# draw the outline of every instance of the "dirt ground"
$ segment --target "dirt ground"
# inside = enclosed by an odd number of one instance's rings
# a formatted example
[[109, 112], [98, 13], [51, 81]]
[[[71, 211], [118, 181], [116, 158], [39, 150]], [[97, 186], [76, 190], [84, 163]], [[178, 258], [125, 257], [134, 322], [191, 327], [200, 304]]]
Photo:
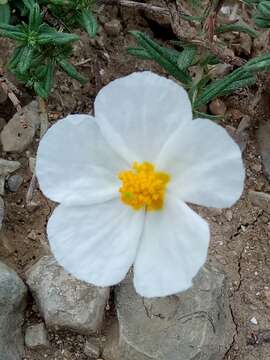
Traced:
[[[231, 310], [236, 327], [236, 334], [233, 343], [223, 360], [270, 360], [270, 256], [270, 216], [250, 203], [248, 193], [251, 190], [270, 192], [270, 185], [263, 173], [261, 161], [255, 142], [255, 132], [259, 122], [268, 119], [270, 99], [266, 91], [258, 99], [256, 106], [251, 109], [250, 105], [259, 90], [256, 86], [249, 90], [240, 91], [232, 97], [224, 100], [228, 108], [225, 120], [221, 122], [232, 132], [236, 130], [244, 115], [250, 116], [250, 125], [246, 135], [247, 143], [243, 155], [246, 167], [246, 184], [245, 191], [240, 200], [233, 208], [225, 210], [199, 209], [199, 212], [211, 223], [212, 238], [209, 254], [209, 260], [225, 271], [228, 277]], [[108, 12], [100, 14], [101, 29], [96, 39], [91, 39], [83, 33], [81, 39], [75, 46], [74, 64], [82, 63], [77, 68], [90, 80], [84, 87], [59, 72], [54, 92], [48, 102], [49, 118], [51, 122], [69, 113], [80, 112], [88, 113], [92, 111], [94, 98], [99, 89], [113, 79], [130, 73], [134, 71], [148, 69], [165, 75], [159, 67], [152, 62], [140, 60], [127, 55], [126, 48], [134, 42], [128, 32], [132, 29], [142, 29], [157, 38], [165, 37], [170, 40], [173, 36], [167, 27], [161, 33], [161, 27], [134, 11], [121, 11], [113, 6]], [[10, 154], [0, 153], [0, 157], [20, 161], [23, 166], [19, 172], [24, 177], [24, 183], [16, 193], [6, 192], [5, 197], [6, 213], [0, 241], [0, 257], [13, 266], [24, 279], [27, 269], [43, 255], [49, 253], [45, 231], [47, 221], [51, 213], [53, 204], [43, 197], [38, 188], [34, 193], [34, 206], [27, 208], [25, 198], [32, 175], [28, 166], [29, 157], [35, 156], [39, 138], [39, 133], [29, 150], [21, 154]], [[51, 349], [47, 352], [38, 352], [28, 351], [25, 360], [87, 359], [82, 350], [85, 337], [70, 333], [60, 334], [50, 333]], [[113, 18], [119, 18], [122, 28], [118, 36], [113, 36], [105, 32], [103, 25]], [[39, 320], [38, 308], [31, 300], [27, 310], [26, 326]], [[1, 39], [1, 55], [0, 64], [4, 64], [13, 44]], [[13, 112], [12, 105], [8, 102], [0, 107], [0, 116], [8, 121]], [[28, 102], [32, 96], [26, 93], [23, 97], [23, 102]], [[108, 310], [108, 318], [112, 314]]]

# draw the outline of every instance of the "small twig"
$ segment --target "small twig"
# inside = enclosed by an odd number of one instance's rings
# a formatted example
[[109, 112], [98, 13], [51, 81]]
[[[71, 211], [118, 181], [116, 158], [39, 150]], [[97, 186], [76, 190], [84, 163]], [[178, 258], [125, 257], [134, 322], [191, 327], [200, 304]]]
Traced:
[[150, 4], [142, 3], [134, 1], [128, 0], [99, 0], [99, 4], [100, 3], [107, 5], [121, 5], [121, 6], [133, 8], [139, 10], [146, 10], [146, 11], [162, 15], [169, 17], [169, 13], [167, 9], [162, 7], [156, 6]]
[[[40, 122], [40, 138], [42, 138], [46, 132], [48, 128], [49, 125], [48, 118], [45, 101], [41, 98], [39, 96], [38, 100], [39, 102]], [[26, 196], [26, 205], [28, 206], [32, 205], [33, 194], [37, 186], [37, 178], [34, 170]]]
[[92, 61], [94, 59], [90, 58], [88, 58], [79, 62], [75, 63], [75, 66], [82, 66]]
[[11, 101], [14, 107], [16, 108], [17, 112], [19, 112], [22, 108], [19, 100], [15, 94], [15, 92], [19, 93], [19, 89], [18, 91], [15, 86], [8, 81], [4, 76], [1, 76], [0, 79], [0, 85], [5, 94], [6, 94]]

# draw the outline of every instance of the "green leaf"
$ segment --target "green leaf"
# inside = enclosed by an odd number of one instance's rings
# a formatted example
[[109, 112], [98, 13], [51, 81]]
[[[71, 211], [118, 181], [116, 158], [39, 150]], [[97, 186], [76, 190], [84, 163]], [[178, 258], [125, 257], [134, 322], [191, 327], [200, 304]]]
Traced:
[[34, 6], [35, 4], [35, 0], [22, 0], [23, 3], [28, 10], [31, 11], [31, 10]]
[[98, 26], [96, 18], [92, 12], [92, 11], [85, 9], [83, 9], [81, 13], [78, 17], [78, 21], [81, 26], [86, 30], [90, 37], [94, 37], [95, 36], [97, 32]]
[[141, 32], [137, 31], [131, 31], [131, 33], [136, 39], [138, 43], [141, 48], [145, 49], [151, 58], [157, 62], [161, 66], [170, 74], [185, 85], [190, 84], [192, 80], [190, 76], [178, 67], [177, 62], [178, 56], [175, 56], [175, 52], [169, 51], [166, 48], [162, 47], [157, 43], [152, 40], [145, 34]]
[[266, 28], [270, 27], [270, 19], [259, 16], [254, 16], [254, 18], [253, 19], [256, 25], [261, 28]]
[[8, 3], [0, 5], [0, 23], [2, 23], [9, 24], [10, 20], [11, 10], [10, 12], [10, 7]]
[[196, 57], [197, 51], [195, 47], [186, 47], [180, 54], [178, 57], [177, 64], [179, 68], [179, 69], [184, 71], [188, 69], [189, 67], [193, 65], [196, 60]]
[[143, 59], [148, 60], [152, 60], [152, 58], [144, 48], [134, 48], [130, 47], [129, 49], [128, 47], [128, 52], [129, 54], [137, 57]]
[[224, 24], [217, 27], [216, 31], [217, 33], [221, 33], [233, 31], [241, 32], [246, 33], [252, 37], [255, 38], [258, 36], [258, 32], [256, 31], [252, 28], [245, 24], [237, 23], [233, 24]]
[[42, 23], [42, 18], [39, 5], [37, 3], [31, 8], [30, 12], [29, 21], [29, 29], [33, 31], [38, 32], [39, 28]]
[[44, 99], [47, 99], [48, 95], [49, 95], [45, 88], [44, 88], [40, 82], [34, 82], [34, 90], [36, 94], [40, 97]]
[[257, 6], [256, 10], [260, 13], [262, 17], [264, 17], [269, 18], [270, 16], [270, 2], [268, 1], [261, 1]]
[[9, 59], [8, 67], [13, 71], [17, 66], [21, 59], [21, 55], [23, 51], [24, 47], [17, 47], [14, 51], [10, 60]]
[[49, 94], [53, 86], [54, 82], [54, 65], [51, 63], [49, 63], [47, 67], [46, 72], [45, 78], [44, 87], [47, 93]]
[[23, 46], [20, 56], [20, 61], [18, 64], [18, 68], [19, 72], [24, 73], [29, 69], [33, 56], [34, 50], [32, 46], [28, 45], [24, 47]]
[[22, 42], [26, 41], [27, 40], [27, 36], [22, 30], [22, 26], [18, 25], [15, 26], [7, 24], [1, 23], [0, 24], [0, 36], [5, 37]]
[[77, 80], [82, 83], [85, 83], [86, 81], [86, 79], [79, 74], [74, 66], [67, 61], [66, 59], [62, 58], [58, 58], [56, 59], [58, 64], [62, 69], [63, 70], [71, 77]]
[[38, 43], [42, 45], [46, 44], [50, 44], [62, 45], [70, 43], [76, 41], [80, 39], [80, 37], [74, 34], [63, 33], [59, 32], [54, 32], [50, 33], [47, 33], [39, 34], [38, 39]]

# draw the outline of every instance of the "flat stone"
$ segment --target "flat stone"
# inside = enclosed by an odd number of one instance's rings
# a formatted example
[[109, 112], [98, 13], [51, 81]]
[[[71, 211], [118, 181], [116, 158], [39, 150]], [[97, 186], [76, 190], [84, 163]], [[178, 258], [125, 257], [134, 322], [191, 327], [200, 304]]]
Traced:
[[104, 29], [108, 35], [112, 36], [116, 36], [119, 35], [122, 29], [122, 27], [121, 23], [118, 19], [114, 19], [104, 24]]
[[43, 323], [40, 323], [27, 327], [25, 334], [25, 344], [28, 348], [35, 349], [46, 349], [50, 346], [49, 342], [47, 332], [45, 327]]
[[16, 192], [22, 184], [23, 182], [23, 177], [20, 175], [13, 175], [8, 178], [7, 183], [8, 189], [12, 192]]
[[27, 292], [26, 287], [15, 271], [0, 261], [0, 358], [4, 360], [21, 360], [24, 355], [24, 340], [22, 332], [22, 327], [24, 319], [24, 311], [26, 306]]
[[265, 175], [270, 179], [270, 140], [269, 142], [270, 136], [270, 122], [266, 122], [268, 123], [264, 123], [260, 124], [258, 129], [256, 133], [256, 137], [258, 145], [259, 150], [262, 157], [262, 159], [264, 170]]
[[1, 229], [4, 217], [4, 202], [1, 196], [0, 197], [0, 229]]
[[222, 360], [233, 341], [235, 333], [235, 327], [231, 317], [226, 289], [226, 282], [224, 274], [210, 267], [204, 267], [195, 278], [193, 287], [185, 292], [172, 296], [161, 298], [145, 299], [136, 294], [130, 275], [120, 286], [116, 293], [116, 300], [119, 325], [119, 360], [148, 360], [152, 359], [161, 360]]
[[17, 161], [13, 161], [0, 158], [0, 176], [6, 176], [12, 173], [18, 169], [20, 168], [21, 164]]
[[88, 356], [92, 359], [98, 359], [100, 355], [100, 347], [98, 339], [94, 338], [87, 340], [84, 347], [84, 354]]
[[248, 195], [250, 200], [253, 205], [258, 207], [270, 214], [270, 194], [262, 192], [253, 191], [249, 191]]
[[9, 152], [22, 152], [30, 145], [33, 140], [36, 131], [40, 124], [40, 118], [39, 109], [37, 101], [33, 101], [19, 111], [14, 115], [5, 126], [1, 133], [1, 139], [4, 151]]
[[61, 329], [74, 331], [78, 333], [87, 335], [94, 333], [99, 330], [102, 324], [104, 313], [104, 309], [109, 297], [110, 289], [106, 288], [97, 287], [86, 283], [79, 280], [67, 273], [56, 261], [53, 256], [44, 256], [31, 268], [27, 274], [27, 283], [34, 298], [45, 321], [47, 328], [51, 328], [57, 330]]

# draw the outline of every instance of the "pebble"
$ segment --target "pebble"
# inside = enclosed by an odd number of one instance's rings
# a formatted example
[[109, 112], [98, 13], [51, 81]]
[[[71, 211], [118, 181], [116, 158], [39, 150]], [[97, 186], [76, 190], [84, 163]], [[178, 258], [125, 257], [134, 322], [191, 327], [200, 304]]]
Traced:
[[111, 36], [118, 36], [120, 33], [122, 29], [122, 27], [121, 23], [118, 19], [114, 19], [104, 24], [104, 29], [107, 34]]
[[33, 349], [45, 349], [49, 347], [49, 342], [46, 329], [43, 323], [39, 323], [41, 324], [37, 324], [27, 327], [25, 334], [25, 343], [28, 348]]
[[9, 152], [17, 152], [21, 153], [30, 145], [33, 140], [35, 133], [37, 129], [40, 125], [40, 116], [39, 109], [37, 101], [32, 101], [31, 103], [24, 107], [21, 111], [16, 113], [8, 122], [3, 129], [1, 133], [1, 139], [4, 151]]
[[249, 191], [248, 194], [248, 196], [252, 204], [260, 208], [266, 212], [270, 214], [270, 194], [262, 192], [253, 191]]
[[100, 348], [98, 339], [92, 338], [91, 340], [87, 340], [84, 347], [84, 354], [94, 359], [98, 359], [98, 358], [100, 354]]
[[29, 160], [29, 168], [32, 174], [35, 172], [36, 162], [36, 158], [34, 157], [30, 157]]
[[209, 106], [210, 112], [214, 115], [224, 115], [227, 109], [226, 105], [225, 104], [222, 100], [218, 99], [216, 99], [212, 101]]
[[257, 319], [254, 317], [253, 316], [250, 320], [250, 323], [254, 324], [252, 325], [257, 325], [258, 323]]
[[7, 184], [9, 191], [14, 192], [16, 192], [22, 184], [23, 182], [23, 177], [20, 175], [13, 175], [9, 177], [7, 181]]
[[18, 161], [14, 161], [8, 160], [1, 158], [0, 159], [0, 176], [6, 176], [12, 173], [18, 169], [21, 165]]
[[79, 280], [67, 273], [56, 261], [53, 256], [43, 256], [27, 273], [27, 283], [32, 294], [45, 321], [47, 327], [56, 330], [68, 330], [76, 332], [83, 335], [91, 335], [100, 329], [102, 325], [104, 314], [104, 310], [109, 297], [110, 291], [108, 287], [101, 288]]
[[1, 195], [3, 196], [5, 192], [5, 176], [0, 176], [0, 195]]
[[0, 131], [2, 131], [2, 130], [6, 124], [6, 120], [4, 118], [0, 117]]

